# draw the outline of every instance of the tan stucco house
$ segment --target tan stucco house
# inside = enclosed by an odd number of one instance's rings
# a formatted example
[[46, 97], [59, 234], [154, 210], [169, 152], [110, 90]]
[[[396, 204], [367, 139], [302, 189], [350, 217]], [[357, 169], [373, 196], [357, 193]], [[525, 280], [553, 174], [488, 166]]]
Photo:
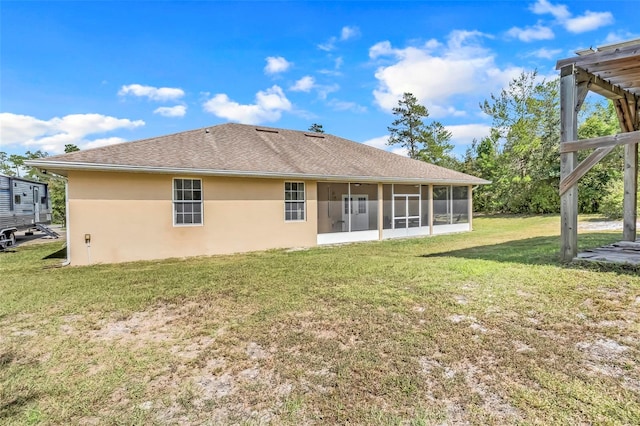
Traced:
[[278, 248], [307, 247], [326, 244], [467, 231], [472, 230], [472, 186], [489, 182], [472, 176], [397, 155], [332, 135], [237, 124], [225, 124], [217, 126], [29, 161], [29, 165], [67, 177], [68, 260], [74, 265], [221, 254]]

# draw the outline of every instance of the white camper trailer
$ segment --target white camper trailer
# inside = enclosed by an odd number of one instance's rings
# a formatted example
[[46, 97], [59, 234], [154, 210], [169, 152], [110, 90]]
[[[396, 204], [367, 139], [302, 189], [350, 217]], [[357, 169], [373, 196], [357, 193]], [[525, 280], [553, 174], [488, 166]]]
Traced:
[[51, 222], [51, 204], [47, 184], [16, 177], [0, 175], [0, 250], [15, 244], [15, 233], [21, 230], [40, 229]]

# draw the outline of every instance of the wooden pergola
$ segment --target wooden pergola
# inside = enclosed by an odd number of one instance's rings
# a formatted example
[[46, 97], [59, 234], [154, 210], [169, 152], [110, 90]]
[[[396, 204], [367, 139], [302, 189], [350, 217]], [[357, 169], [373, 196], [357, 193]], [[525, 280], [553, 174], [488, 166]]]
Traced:
[[[560, 184], [561, 206], [561, 234], [562, 238], [561, 257], [564, 262], [571, 262], [578, 255], [578, 181], [595, 165], [618, 145], [624, 145], [624, 170], [623, 241], [636, 241], [636, 218], [638, 163], [638, 142], [640, 142], [640, 39], [612, 45], [579, 51], [575, 57], [559, 60], [555, 69], [560, 70], [561, 132], [560, 152], [561, 156], [561, 179]], [[615, 106], [622, 132], [616, 135], [580, 140], [577, 136], [577, 115], [589, 91], [596, 93], [612, 100]], [[578, 151], [594, 149], [588, 157], [578, 164]]]

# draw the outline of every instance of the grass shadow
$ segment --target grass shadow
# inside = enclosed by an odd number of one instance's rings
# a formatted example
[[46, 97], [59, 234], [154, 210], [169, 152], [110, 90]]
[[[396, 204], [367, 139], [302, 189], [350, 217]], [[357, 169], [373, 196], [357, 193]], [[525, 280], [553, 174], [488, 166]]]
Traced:
[[[458, 257], [468, 259], [477, 259], [511, 263], [518, 263], [530, 265], [560, 265], [560, 236], [544, 236], [504, 242], [497, 244], [470, 247], [465, 249], [426, 254], [419, 256], [424, 258], [439, 257]], [[578, 235], [579, 251], [589, 248], [597, 247], [612, 243], [620, 239], [619, 235], [608, 233], [587, 233]]]
[[[38, 399], [38, 394], [32, 390], [30, 386], [26, 385], [20, 385], [18, 388], [10, 390], [5, 388], [5, 392], [0, 391], [0, 420], [3, 419], [13, 417], [22, 412], [26, 406]], [[12, 363], [13, 363], [19, 360], [19, 355], [12, 350], [8, 350], [0, 353], [0, 370], [9, 370]], [[7, 371], [7, 375], [11, 376], [11, 373]]]

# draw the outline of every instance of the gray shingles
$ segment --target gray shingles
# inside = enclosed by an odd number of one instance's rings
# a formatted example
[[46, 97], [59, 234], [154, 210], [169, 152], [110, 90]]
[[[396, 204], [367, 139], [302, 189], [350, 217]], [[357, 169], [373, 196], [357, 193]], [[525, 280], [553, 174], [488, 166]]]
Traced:
[[59, 170], [64, 170], [64, 164], [74, 167], [117, 166], [121, 169], [132, 168], [154, 168], [208, 170], [212, 172], [228, 172], [236, 174], [297, 175], [340, 177], [380, 178], [384, 179], [437, 181], [448, 180], [458, 183], [481, 184], [488, 181], [420, 161], [414, 160], [328, 134], [308, 136], [306, 132], [229, 123], [175, 134], [70, 153], [31, 162], [45, 168], [47, 163], [56, 162]]

